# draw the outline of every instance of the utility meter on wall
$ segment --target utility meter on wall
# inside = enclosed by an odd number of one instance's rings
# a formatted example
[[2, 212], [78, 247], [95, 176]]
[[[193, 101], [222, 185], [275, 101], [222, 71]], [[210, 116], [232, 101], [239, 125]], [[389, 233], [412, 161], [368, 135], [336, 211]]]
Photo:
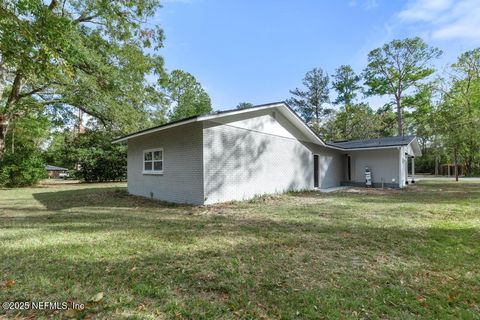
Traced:
[[372, 187], [372, 177], [370, 169], [367, 167], [365, 167], [365, 175], [366, 187]]

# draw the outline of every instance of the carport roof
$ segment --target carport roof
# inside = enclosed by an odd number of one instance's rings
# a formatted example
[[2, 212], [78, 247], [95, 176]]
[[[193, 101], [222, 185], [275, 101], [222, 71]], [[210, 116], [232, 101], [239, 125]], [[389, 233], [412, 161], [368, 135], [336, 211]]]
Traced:
[[408, 145], [416, 138], [413, 134], [408, 136], [403, 136], [387, 137], [371, 139], [361, 140], [351, 140], [341, 141], [327, 142], [326, 144], [329, 146], [345, 149], [373, 148], [386, 147], [403, 146]]
[[51, 165], [45, 165], [45, 169], [48, 171], [66, 171], [69, 169], [65, 168]]

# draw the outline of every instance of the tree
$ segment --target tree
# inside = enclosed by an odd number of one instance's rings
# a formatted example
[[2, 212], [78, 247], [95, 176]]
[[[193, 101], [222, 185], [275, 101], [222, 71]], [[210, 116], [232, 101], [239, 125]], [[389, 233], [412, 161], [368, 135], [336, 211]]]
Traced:
[[255, 106], [251, 103], [247, 102], [243, 102], [239, 103], [236, 107], [236, 109], [245, 109], [254, 107]]
[[377, 110], [376, 110], [374, 118], [375, 120], [374, 129], [375, 127], [375, 137], [383, 137], [394, 136], [396, 129], [396, 114], [392, 110], [392, 105], [387, 104]]
[[429, 46], [419, 37], [400, 40], [394, 40], [380, 48], [372, 50], [368, 55], [368, 64], [364, 72], [365, 84], [368, 86], [367, 95], [388, 95], [393, 96], [393, 102], [396, 107], [397, 117], [398, 135], [404, 135], [403, 114], [404, 105], [403, 101], [406, 95], [416, 88], [419, 83], [435, 71], [429, 64], [433, 58], [438, 58], [441, 54], [441, 50]]
[[479, 169], [480, 155], [480, 47], [473, 50], [463, 53], [452, 66], [451, 83], [450, 89], [441, 89], [444, 99], [438, 110], [439, 115], [438, 128], [442, 136], [442, 140], [450, 153], [456, 165], [460, 161], [464, 162], [467, 176], [472, 174], [475, 169]]
[[41, 148], [48, 138], [50, 129], [52, 124], [46, 114], [41, 110], [37, 110], [36, 112], [15, 120], [5, 140], [7, 147], [3, 157], [0, 161], [0, 186], [15, 187], [28, 186], [33, 185], [46, 176], [45, 165]]
[[93, 130], [86, 130], [86, 133], [68, 139], [68, 143], [63, 145], [60, 154], [63, 158], [60, 162], [64, 163], [69, 168], [78, 167], [76, 176], [88, 182], [97, 182], [123, 180], [126, 178], [127, 159], [127, 146], [123, 144], [112, 144], [113, 134], [107, 131]]
[[347, 65], [343, 65], [336, 69], [336, 73], [333, 77], [332, 86], [337, 92], [337, 97], [333, 104], [342, 104], [348, 106], [352, 104], [356, 98], [358, 93], [361, 89], [360, 83], [361, 77], [354, 72], [351, 66]]
[[345, 140], [366, 139], [379, 136], [378, 135], [377, 129], [379, 125], [379, 120], [374, 111], [370, 108], [368, 104], [361, 103], [348, 106], [347, 108], [343, 108], [338, 112], [335, 115], [325, 126], [325, 131], [324, 135], [326, 140]]
[[160, 97], [156, 86], [146, 79], [146, 75], [164, 76], [163, 59], [153, 52], [148, 54], [144, 53], [145, 48], [157, 49], [162, 45], [163, 33], [159, 26], [149, 29], [144, 27], [148, 18], [153, 16], [159, 5], [158, 0], [127, 0], [117, 1], [95, 0], [51, 0], [47, 2], [40, 0], [9, 0], [0, 2], [0, 159], [5, 151], [5, 138], [11, 127], [11, 123], [16, 119], [29, 113], [33, 106], [46, 106], [60, 110], [69, 110], [77, 108], [105, 123], [115, 121], [117, 128], [127, 123], [142, 125], [146, 108], [159, 102]]
[[435, 126], [434, 122], [435, 118], [435, 110], [433, 102], [433, 96], [435, 92], [433, 83], [419, 84], [418, 89], [416, 93], [404, 98], [403, 106], [413, 109], [413, 111], [405, 116], [406, 122], [405, 128], [416, 135], [422, 148], [422, 153], [425, 153], [428, 145], [432, 144], [435, 134]]
[[297, 88], [289, 92], [294, 96], [287, 100], [287, 103], [294, 107], [300, 114], [306, 122], [312, 125], [317, 132], [320, 130], [320, 125], [323, 118], [331, 113], [332, 109], [323, 106], [324, 104], [329, 102], [329, 76], [320, 68], [315, 68], [308, 72], [307, 72], [302, 82], [305, 88], [306, 89], [301, 89]]
[[334, 121], [330, 123], [331, 127], [330, 132], [331, 137], [337, 140], [343, 140], [369, 138], [372, 134], [373, 112], [369, 106], [365, 104], [361, 104], [355, 105], [354, 102], [361, 88], [360, 83], [361, 77], [357, 75], [349, 65], [341, 65], [336, 71], [336, 73], [333, 77], [332, 86], [338, 94], [333, 104], [340, 105], [340, 111], [337, 113]]
[[168, 102], [171, 106], [170, 117], [169, 115], [170, 121], [174, 121], [193, 116], [207, 114], [212, 111], [211, 102], [210, 98], [199, 82], [195, 78], [195, 77], [187, 72], [180, 70], [174, 70], [169, 76], [165, 94], [167, 95]]

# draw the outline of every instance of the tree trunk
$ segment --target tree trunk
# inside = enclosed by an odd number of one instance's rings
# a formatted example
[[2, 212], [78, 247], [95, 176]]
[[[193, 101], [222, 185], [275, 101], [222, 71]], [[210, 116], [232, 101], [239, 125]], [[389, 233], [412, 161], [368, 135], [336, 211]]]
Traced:
[[0, 113], [0, 159], [2, 159], [5, 151], [6, 145], [6, 136], [8, 132], [9, 126], [9, 117], [6, 115], [1, 115]]
[[435, 157], [435, 174], [436, 176], [439, 175], [439, 159], [438, 155], [436, 156]]
[[454, 154], [454, 167], [455, 175], [455, 179], [458, 183], [459, 178], [458, 173], [458, 169], [457, 156], [457, 152], [455, 149]]
[[403, 136], [403, 116], [401, 102], [399, 98], [398, 97], [396, 101], [397, 107], [397, 116], [398, 132], [398, 136]]
[[7, 71], [5, 67], [4, 66], [2, 61], [0, 61], [0, 99], [3, 95], [3, 93], [5, 89], [6, 85], [6, 75]]
[[15, 152], [15, 132], [13, 128], [12, 131], [11, 146], [11, 153], [14, 154]]

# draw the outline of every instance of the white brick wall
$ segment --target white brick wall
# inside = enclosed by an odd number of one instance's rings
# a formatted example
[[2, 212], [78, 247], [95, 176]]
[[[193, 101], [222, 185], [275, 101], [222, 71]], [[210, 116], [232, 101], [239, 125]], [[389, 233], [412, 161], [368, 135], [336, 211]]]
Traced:
[[[259, 195], [285, 192], [289, 190], [313, 189], [313, 154], [319, 154], [319, 180], [321, 188], [338, 186], [343, 176], [342, 153], [307, 142], [302, 133], [287, 121], [281, 113], [273, 113], [267, 109], [249, 115], [222, 119], [222, 123], [206, 121], [181, 126], [131, 139], [128, 143], [128, 189], [131, 194], [177, 203], [206, 204], [235, 200], [244, 200]], [[143, 159], [143, 149], [164, 148], [164, 175], [146, 175], [142, 173]]]
[[[150, 193], [153, 193], [153, 198], [169, 202], [199, 204], [203, 204], [203, 178], [202, 123], [193, 123], [146, 135], [128, 140], [128, 189], [129, 193], [146, 197], [150, 197]], [[146, 175], [142, 174], [143, 159], [143, 149], [164, 148], [164, 175]]]
[[258, 195], [284, 192], [288, 190], [294, 190], [309, 189], [313, 187], [313, 157], [310, 150], [296, 140], [264, 134], [243, 129], [221, 125], [204, 129], [204, 155], [205, 171], [204, 175], [206, 203], [210, 203], [248, 199]]

